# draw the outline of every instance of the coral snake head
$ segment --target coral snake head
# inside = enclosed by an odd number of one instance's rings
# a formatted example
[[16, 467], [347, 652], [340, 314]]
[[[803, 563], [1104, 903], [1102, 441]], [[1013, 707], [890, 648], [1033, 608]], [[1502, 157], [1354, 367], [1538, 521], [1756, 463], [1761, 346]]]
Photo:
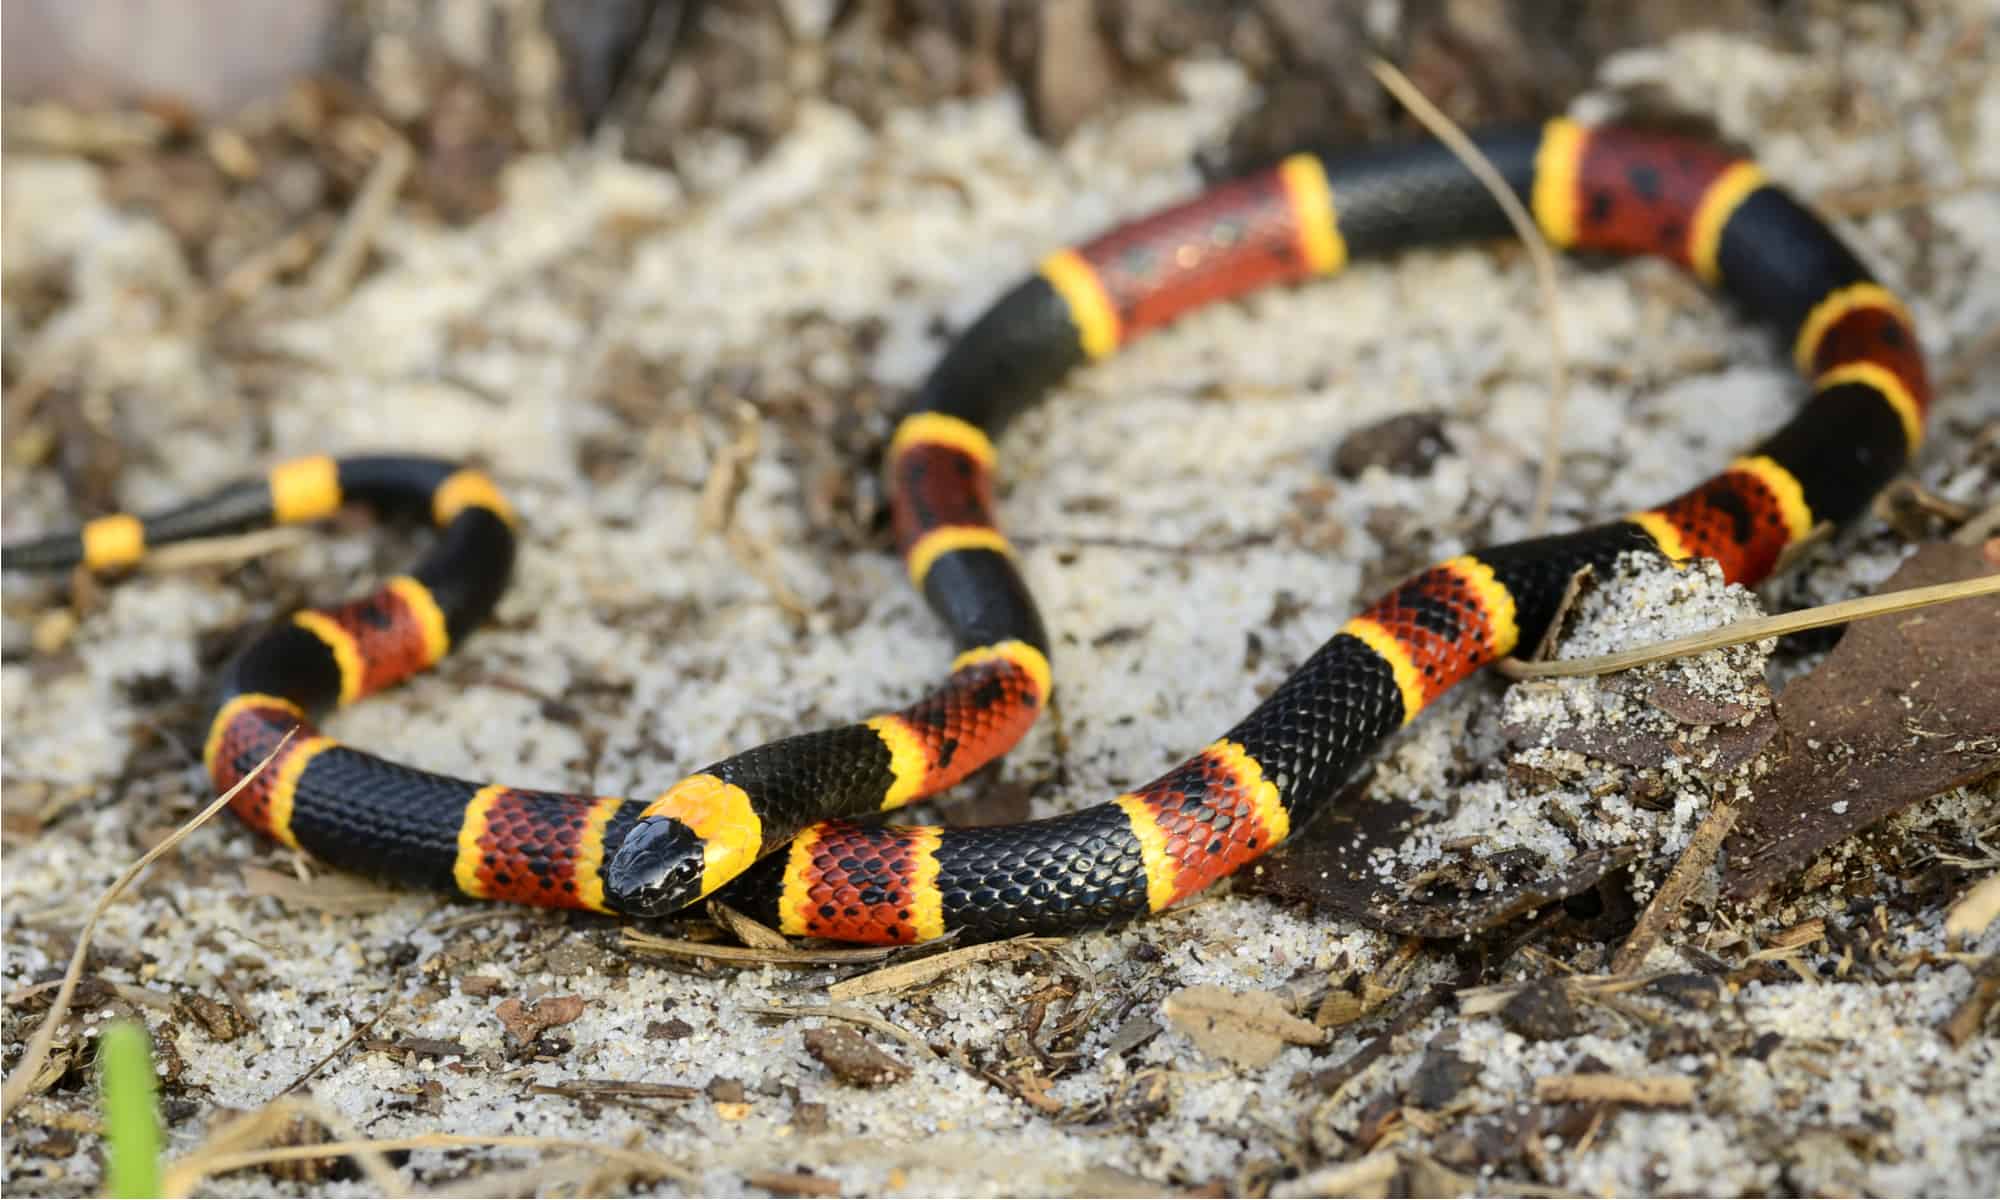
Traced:
[[633, 917], [650, 918], [668, 915], [700, 899], [705, 893], [707, 842], [685, 823], [671, 817], [654, 815], [644, 818], [634, 825], [611, 859], [604, 876], [607, 903], [615, 910]]

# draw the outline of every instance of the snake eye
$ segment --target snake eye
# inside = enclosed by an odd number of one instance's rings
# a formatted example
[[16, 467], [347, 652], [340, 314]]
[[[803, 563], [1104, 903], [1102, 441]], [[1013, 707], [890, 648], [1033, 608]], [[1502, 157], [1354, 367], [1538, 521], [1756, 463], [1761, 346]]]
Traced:
[[606, 898], [612, 909], [631, 916], [646, 918], [665, 916], [701, 898], [706, 864], [706, 843], [689, 826], [671, 817], [654, 816], [641, 819], [626, 836], [604, 872]]

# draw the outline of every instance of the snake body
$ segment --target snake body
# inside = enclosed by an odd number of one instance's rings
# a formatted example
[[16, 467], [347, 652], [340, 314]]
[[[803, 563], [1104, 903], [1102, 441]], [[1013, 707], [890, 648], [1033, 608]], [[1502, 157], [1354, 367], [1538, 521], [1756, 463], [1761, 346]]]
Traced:
[[1796, 418], [1706, 482], [1661, 505], [1589, 529], [1468, 552], [1414, 575], [1348, 622], [1235, 727], [1156, 780], [1104, 803], [1047, 820], [984, 828], [907, 827], [853, 821], [948, 789], [1016, 744], [1050, 698], [1049, 638], [994, 514], [995, 438], [1010, 419], [1068, 373], [1192, 309], [1270, 285], [1337, 273], [1351, 260], [1508, 232], [1502, 209], [1459, 162], [1435, 143], [1299, 155], [1049, 257], [959, 335], [918, 391], [887, 452], [894, 529], [910, 578], [948, 628], [959, 651], [942, 685], [904, 709], [758, 746], [715, 763], [648, 800], [546, 792], [455, 779], [387, 761], [317, 733], [314, 714], [380, 690], [436, 662], [487, 617], [514, 565], [516, 516], [487, 475], [447, 462], [418, 457], [305, 457], [164, 515], [100, 517], [76, 533], [5, 548], [7, 568], [126, 567], [155, 545], [273, 522], [316, 521], [349, 502], [426, 514], [442, 535], [420, 565], [359, 601], [298, 613], [245, 647], [221, 678], [203, 758], [216, 787], [230, 788], [274, 750], [277, 757], [233, 801], [248, 825], [334, 865], [486, 899], [656, 917], [712, 893], [789, 934], [878, 943], [1064, 931], [1161, 910], [1258, 858], [1318, 813], [1384, 740], [1471, 672], [1543, 637], [1574, 574], [1633, 552], [1715, 560], [1728, 580], [1754, 583], [1817, 525], [1855, 517], [1918, 448], [1930, 395], [1915, 330], [1905, 309], [1826, 225], [1745, 159], [1686, 136], [1561, 120], [1475, 139], [1553, 245], [1577, 251], [1666, 257], [1726, 294], [1788, 346], [1811, 395]]

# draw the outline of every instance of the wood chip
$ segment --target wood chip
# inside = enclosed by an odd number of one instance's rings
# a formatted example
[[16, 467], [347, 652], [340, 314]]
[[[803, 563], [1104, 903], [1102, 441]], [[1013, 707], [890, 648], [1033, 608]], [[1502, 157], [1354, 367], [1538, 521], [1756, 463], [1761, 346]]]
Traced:
[[782, 934], [717, 900], [711, 900], [708, 905], [710, 916], [746, 946], [754, 949], [775, 950], [791, 950], [791, 944]]
[[1133, 1013], [1124, 1020], [1113, 1034], [1105, 1049], [1105, 1057], [1117, 1057], [1136, 1049], [1163, 1031], [1164, 1027], [1150, 1017], [1142, 1013]]
[[508, 998], [495, 1009], [495, 1015], [518, 1042], [531, 1042], [546, 1030], [573, 1022], [585, 1012], [586, 1002], [581, 996], [553, 996], [528, 1006], [517, 998]]
[[463, 1044], [450, 1039], [419, 1037], [406, 1037], [387, 1039], [366, 1038], [359, 1043], [367, 1050], [409, 1056], [413, 1058], [429, 1058], [433, 1059], [464, 1058], [468, 1053]]
[[2000, 999], [2000, 959], [1989, 959], [1975, 977], [1973, 988], [1940, 1027], [1940, 1031], [1956, 1047], [1962, 1047], [1982, 1030]]
[[459, 978], [458, 983], [460, 990], [468, 995], [482, 997], [493, 995], [502, 990], [503, 984], [499, 977], [487, 975], [467, 975]]
[[1276, 995], [1266, 992], [1237, 992], [1211, 985], [1201, 985], [1178, 990], [1168, 997], [1162, 1009], [1169, 1025], [1189, 1037], [1203, 1053], [1241, 1067], [1256, 1068], [1269, 1065], [1286, 1045], [1322, 1045], [1328, 1035], [1315, 1024], [1290, 1012]]
[[1814, 918], [1769, 937], [1764, 948], [1748, 956], [1749, 961], [1760, 961], [1784, 957], [1792, 954], [1801, 948], [1823, 939], [1825, 935], [1825, 923], [1823, 918]]
[[176, 1008], [204, 1029], [211, 1040], [230, 1043], [255, 1027], [233, 1003], [196, 993], [181, 998]]
[[1543, 979], [1532, 982], [1518, 991], [1499, 1011], [1499, 1019], [1506, 1029], [1530, 1041], [1564, 1040], [1584, 1033], [1589, 1024], [1580, 1013], [1562, 981], [1554, 979]]
[[841, 1187], [837, 1181], [803, 1171], [785, 1172], [748, 1172], [744, 1178], [745, 1185], [780, 1195], [818, 1197], [836, 1197], [841, 1195]]
[[1945, 929], [1947, 936], [1960, 939], [1970, 939], [1982, 933], [2000, 913], [2000, 873], [1995, 873], [1979, 883], [1953, 904], [1947, 915]]
[[1106, 104], [1117, 77], [1117, 63], [1102, 39], [1094, 0], [1046, 0], [1040, 5], [1039, 42], [1034, 87], [1030, 96], [1037, 130], [1052, 142], [1064, 141], [1086, 117]]
[[1685, 1107], [1691, 1105], [1695, 1097], [1695, 1081], [1685, 1076], [1626, 1077], [1607, 1073], [1581, 1073], [1547, 1076], [1537, 1079], [1535, 1086], [1537, 1099], [1546, 1102], [1581, 1102], [1623, 1104], [1642, 1107]]
[[79, 622], [75, 613], [69, 608], [55, 608], [48, 611], [35, 621], [31, 634], [31, 645], [38, 655], [53, 656], [67, 646], [78, 629]]
[[910, 1075], [910, 1068], [876, 1047], [847, 1025], [822, 1025], [806, 1032], [803, 1039], [806, 1050], [842, 1082], [860, 1087], [875, 1087], [900, 1081]]
[[1331, 1196], [1365, 1198], [1386, 1197], [1400, 1169], [1398, 1155], [1393, 1149], [1377, 1150], [1358, 1160], [1320, 1168], [1304, 1175], [1280, 1194], [1302, 1196]]
[[1822, 940], [1825, 935], [1825, 922], [1823, 918], [1814, 917], [1774, 936], [1768, 940], [1771, 947], [1788, 949], [1807, 945]]
[[1337, 1029], [1367, 1017], [1401, 994], [1410, 977], [1407, 967], [1414, 959], [1412, 948], [1416, 943], [1412, 940], [1406, 942], [1403, 948], [1381, 971], [1361, 981], [1359, 994], [1341, 989], [1329, 991], [1313, 1016], [1314, 1023], [1322, 1029]]

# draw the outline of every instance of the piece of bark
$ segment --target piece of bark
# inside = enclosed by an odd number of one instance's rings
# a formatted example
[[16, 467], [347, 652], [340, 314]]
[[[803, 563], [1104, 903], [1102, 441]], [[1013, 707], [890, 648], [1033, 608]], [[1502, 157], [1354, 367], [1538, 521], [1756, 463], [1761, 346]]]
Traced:
[[1611, 847], [1584, 852], [1560, 867], [1541, 862], [1523, 864], [1498, 886], [1456, 887], [1444, 879], [1414, 894], [1399, 880], [1383, 880], [1376, 870], [1377, 852], [1399, 846], [1424, 817], [1414, 806], [1363, 796], [1336, 802], [1338, 808], [1256, 865], [1242, 884], [1249, 891], [1301, 902], [1383, 931], [1426, 938], [1457, 938], [1490, 929], [1538, 908], [1590, 890], [1600, 879], [1637, 856], [1635, 847]]

